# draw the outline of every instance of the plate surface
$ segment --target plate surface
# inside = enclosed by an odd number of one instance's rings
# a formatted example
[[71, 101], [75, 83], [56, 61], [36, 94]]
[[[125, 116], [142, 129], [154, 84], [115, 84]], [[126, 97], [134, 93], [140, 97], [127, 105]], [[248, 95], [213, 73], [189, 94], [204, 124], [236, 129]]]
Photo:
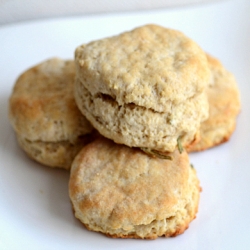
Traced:
[[[0, 250], [14, 249], [76, 249], [155, 249], [159, 250], [173, 249], [250, 249], [250, 215], [249, 211], [250, 203], [249, 193], [250, 187], [250, 135], [249, 131], [250, 113], [249, 105], [250, 83], [250, 52], [249, 48], [250, 40], [250, 2], [246, 0], [234, 0], [169, 10], [103, 15], [47, 20], [0, 27], [0, 108]], [[19, 74], [28, 68], [50, 57], [73, 58], [74, 50], [77, 45], [96, 39], [119, 33], [147, 23], [154, 23], [180, 30], [197, 42], [206, 51], [221, 60], [225, 67], [235, 74], [241, 92], [242, 110], [238, 118], [237, 127], [229, 142], [215, 148], [203, 152], [190, 154], [191, 161], [195, 166], [203, 189], [197, 218], [190, 224], [190, 228], [182, 235], [174, 238], [160, 238], [154, 241], [146, 240], [131, 240], [111, 239], [97, 233], [87, 231], [73, 215], [68, 194], [68, 186], [69, 172], [62, 170], [57, 170], [42, 166], [30, 160], [17, 145], [14, 133], [8, 121], [8, 99], [15, 81]]]

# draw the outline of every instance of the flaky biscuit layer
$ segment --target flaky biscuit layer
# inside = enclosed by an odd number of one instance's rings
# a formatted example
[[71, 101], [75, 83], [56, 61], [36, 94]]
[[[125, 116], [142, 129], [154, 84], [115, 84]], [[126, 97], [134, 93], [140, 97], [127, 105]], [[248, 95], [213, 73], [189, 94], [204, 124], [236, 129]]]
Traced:
[[57, 168], [61, 168], [69, 170], [74, 159], [81, 149], [92, 141], [91, 135], [86, 135], [79, 137], [73, 143], [68, 141], [52, 142], [34, 141], [30, 141], [18, 135], [17, 134], [17, 139], [20, 146], [27, 154], [30, 158], [44, 165]]
[[185, 102], [175, 106], [173, 104], [171, 111], [167, 113], [157, 112], [134, 104], [130, 104], [119, 106], [115, 99], [102, 95], [92, 96], [90, 92], [82, 85], [78, 78], [76, 79], [75, 90], [76, 103], [84, 115], [99, 132], [104, 136], [120, 144], [124, 144], [133, 147], [144, 147], [162, 151], [167, 151], [171, 152], [175, 150], [179, 137], [183, 146], [189, 146], [199, 135], [200, 121], [207, 119], [208, 105], [205, 94], [202, 94], [189, 99]]

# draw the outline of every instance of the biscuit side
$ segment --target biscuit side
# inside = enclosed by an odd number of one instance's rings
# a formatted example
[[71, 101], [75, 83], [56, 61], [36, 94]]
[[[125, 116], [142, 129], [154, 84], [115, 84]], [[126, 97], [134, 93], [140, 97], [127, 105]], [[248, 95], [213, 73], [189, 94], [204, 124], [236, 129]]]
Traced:
[[119, 105], [116, 100], [101, 94], [93, 96], [91, 94], [78, 79], [76, 79], [75, 90], [75, 96], [76, 102], [79, 108], [84, 115], [101, 134], [106, 137], [113, 140], [117, 143], [126, 145], [132, 147], [146, 147], [161, 151], [167, 151], [171, 152], [175, 150], [177, 144], [177, 140], [179, 137], [184, 147], [192, 143], [199, 134], [200, 125], [200, 121], [207, 119], [208, 111], [208, 103], [205, 95], [201, 94], [189, 99], [185, 102], [175, 106], [173, 105], [170, 111], [165, 113], [157, 111], [133, 104]]
[[85, 146], [93, 140], [90, 135], [81, 136], [76, 140], [72, 143], [69, 141], [52, 142], [34, 141], [30, 141], [25, 138], [21, 136], [17, 135], [17, 139], [20, 146], [30, 158], [46, 166], [58, 168], [62, 168], [68, 170], [69, 170], [74, 159], [81, 149]]

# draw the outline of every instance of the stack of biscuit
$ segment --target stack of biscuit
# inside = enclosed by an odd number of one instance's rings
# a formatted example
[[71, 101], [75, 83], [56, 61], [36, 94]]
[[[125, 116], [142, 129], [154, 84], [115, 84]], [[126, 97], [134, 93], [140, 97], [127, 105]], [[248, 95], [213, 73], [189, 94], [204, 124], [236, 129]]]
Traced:
[[155, 25], [145, 25], [134, 30], [79, 46], [75, 51], [75, 62], [52, 58], [32, 68], [21, 75], [17, 81], [10, 99], [10, 121], [15, 131], [20, 145], [30, 157], [45, 165], [70, 169], [69, 193], [75, 215], [89, 230], [100, 232], [111, 237], [154, 239], [160, 236], [175, 236], [184, 232], [195, 217], [198, 210], [200, 186], [195, 170], [190, 163], [187, 152], [205, 150], [228, 140], [233, 133], [240, 108], [239, 92], [233, 75], [226, 70], [218, 60], [208, 55], [193, 41], [180, 32]]

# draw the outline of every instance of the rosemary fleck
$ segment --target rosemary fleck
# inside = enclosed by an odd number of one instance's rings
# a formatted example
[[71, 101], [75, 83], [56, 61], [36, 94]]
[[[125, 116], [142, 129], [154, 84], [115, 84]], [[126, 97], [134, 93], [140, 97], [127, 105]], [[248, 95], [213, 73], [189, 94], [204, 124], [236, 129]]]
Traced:
[[164, 153], [154, 150], [150, 150], [152, 149], [142, 147], [141, 150], [147, 154], [153, 156], [151, 157], [156, 157], [162, 159], [173, 160], [172, 156], [164, 154]]
[[180, 153], [181, 154], [184, 150], [182, 144], [180, 140], [180, 137], [178, 137], [177, 142], [177, 146]]

